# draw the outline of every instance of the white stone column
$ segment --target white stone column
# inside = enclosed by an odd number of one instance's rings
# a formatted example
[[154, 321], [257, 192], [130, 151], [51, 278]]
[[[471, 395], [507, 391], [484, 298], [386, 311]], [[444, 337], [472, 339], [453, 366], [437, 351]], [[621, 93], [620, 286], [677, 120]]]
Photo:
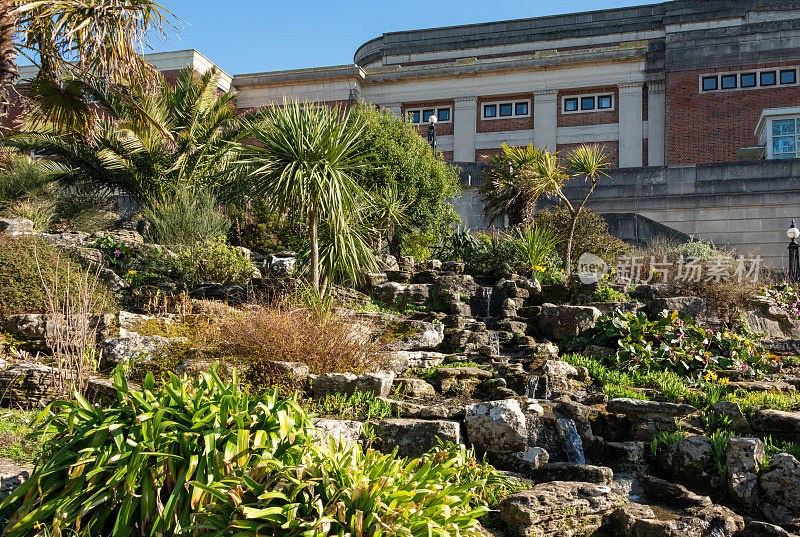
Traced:
[[475, 162], [477, 118], [477, 97], [463, 97], [454, 99], [454, 114], [453, 118], [454, 124], [454, 147], [453, 160], [457, 162]]
[[634, 83], [619, 84], [619, 167], [641, 167], [643, 162], [643, 119], [642, 115], [643, 101], [643, 83], [638, 82]]
[[390, 103], [382, 105], [382, 108], [386, 111], [392, 113], [398, 117], [402, 117], [402, 103]]
[[552, 151], [556, 151], [557, 147], [557, 138], [558, 96], [557, 90], [543, 90], [533, 92], [534, 146], [542, 149], [546, 148]]
[[648, 100], [648, 166], [662, 166], [665, 162], [665, 110], [666, 106], [665, 93], [665, 86], [664, 82], [647, 82]]

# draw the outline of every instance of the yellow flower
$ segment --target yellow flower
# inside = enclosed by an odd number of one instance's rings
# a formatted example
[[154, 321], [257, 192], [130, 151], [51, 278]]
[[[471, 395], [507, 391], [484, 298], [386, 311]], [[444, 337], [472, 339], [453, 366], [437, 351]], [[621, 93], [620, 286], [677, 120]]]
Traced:
[[722, 378], [720, 378], [719, 381], [718, 381], [720, 385], [726, 385], [730, 383], [730, 379], [726, 377]]
[[716, 381], [718, 377], [717, 377], [716, 373], [712, 372], [708, 372], [704, 377], [704, 380], [708, 382], [715, 381]]

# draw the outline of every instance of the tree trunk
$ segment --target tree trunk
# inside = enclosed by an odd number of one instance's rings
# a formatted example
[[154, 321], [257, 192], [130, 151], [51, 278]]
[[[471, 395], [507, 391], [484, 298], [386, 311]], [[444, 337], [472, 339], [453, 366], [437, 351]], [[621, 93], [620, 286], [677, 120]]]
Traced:
[[395, 257], [399, 264], [402, 251], [401, 250], [401, 242], [399, 234], [394, 234], [389, 241], [389, 250], [391, 255]]
[[4, 118], [7, 113], [7, 107], [10, 105], [12, 89], [18, 75], [17, 64], [16, 65], [17, 53], [16, 48], [13, 41], [15, 32], [16, 22], [16, 17], [10, 13], [14, 8], [12, 0], [0, 0], [0, 119]]
[[565, 261], [565, 286], [569, 287], [569, 282], [571, 274], [572, 247], [574, 234], [577, 221], [580, 212], [580, 208], [579, 210], [571, 214], [571, 217], [569, 231], [567, 239]]
[[311, 264], [310, 268], [311, 272], [312, 285], [316, 292], [320, 293], [319, 262], [318, 228], [318, 215], [316, 210], [312, 210], [310, 217], [311, 252]]

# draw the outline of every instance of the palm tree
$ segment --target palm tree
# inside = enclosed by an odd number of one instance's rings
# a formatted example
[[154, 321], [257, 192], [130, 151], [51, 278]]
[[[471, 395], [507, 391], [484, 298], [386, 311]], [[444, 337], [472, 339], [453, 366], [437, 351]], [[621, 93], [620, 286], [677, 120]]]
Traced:
[[524, 148], [520, 147], [513, 147], [503, 144], [501, 154], [492, 156], [492, 166], [487, 174], [487, 182], [480, 188], [479, 195], [484, 207], [483, 211], [484, 215], [491, 223], [500, 218], [508, 216], [512, 227], [524, 221], [532, 210], [530, 187], [527, 176], [524, 172], [540, 159], [542, 150], [530, 145]]
[[[286, 102], [269, 110], [265, 121], [251, 123], [250, 136], [255, 143], [247, 145], [242, 163], [251, 169], [251, 193], [255, 196], [265, 196], [274, 202], [276, 211], [282, 214], [291, 212], [301, 218], [308, 227], [310, 236], [310, 269], [312, 286], [318, 293], [322, 292], [320, 273], [320, 228], [324, 227], [326, 236], [341, 243], [333, 249], [340, 252], [347, 247], [344, 242], [356, 240], [351, 232], [358, 219], [354, 217], [361, 207], [370, 203], [369, 195], [358, 185], [354, 176], [362, 171], [365, 154], [360, 150], [359, 139], [362, 129], [357, 122], [350, 121], [349, 113], [310, 103]], [[326, 271], [330, 277], [330, 263]]]
[[[597, 184], [606, 174], [609, 164], [605, 150], [598, 144], [580, 146], [569, 153], [562, 160], [557, 152], [537, 149], [530, 145], [526, 148], [514, 148], [503, 145], [503, 154], [494, 159], [496, 164], [490, 174], [490, 181], [493, 185], [483, 187], [481, 194], [487, 204], [486, 215], [494, 217], [525, 206], [529, 212], [542, 195], [556, 197], [567, 209], [570, 214], [569, 231], [566, 239], [565, 272], [565, 282], [568, 286], [571, 273], [572, 249], [574, 234], [577, 220]], [[582, 177], [590, 184], [584, 195], [577, 203], [573, 204], [562, 191], [566, 181], [574, 177]]]
[[[173, 198], [178, 188], [211, 189], [225, 201], [239, 195], [245, 171], [237, 165], [238, 153], [235, 144], [244, 137], [244, 123], [263, 112], [255, 111], [243, 116], [236, 116], [233, 93], [217, 94], [220, 73], [211, 71], [199, 77], [188, 67], [180, 73], [174, 87], [161, 77], [155, 92], [140, 86], [120, 89], [98, 81], [71, 80], [52, 89], [58, 93], [37, 109], [28, 122], [35, 130], [10, 134], [2, 140], [4, 146], [45, 157], [56, 179], [67, 185], [124, 191], [144, 207]], [[69, 88], [69, 98], [64, 98], [63, 88]]]
[[155, 70], [142, 59], [140, 53], [148, 44], [150, 35], [165, 36], [165, 28], [173, 27], [174, 14], [159, 4], [150, 0], [0, 0], [0, 94], [7, 94], [16, 77], [16, 57], [21, 55], [39, 67], [38, 79], [59, 80], [65, 75], [93, 76], [118, 82], [153, 80]]
[[[379, 191], [375, 195], [372, 219], [381, 235], [385, 232], [390, 251], [398, 260], [401, 254], [399, 241], [395, 240], [396, 234], [409, 226], [410, 220], [407, 213], [409, 205], [403, 198], [395, 182], [391, 183]], [[380, 235], [378, 239], [378, 249], [382, 248]]]

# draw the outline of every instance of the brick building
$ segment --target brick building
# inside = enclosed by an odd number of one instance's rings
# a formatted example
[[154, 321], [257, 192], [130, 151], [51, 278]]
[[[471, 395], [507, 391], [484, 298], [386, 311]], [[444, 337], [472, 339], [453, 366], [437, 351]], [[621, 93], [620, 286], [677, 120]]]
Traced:
[[[358, 47], [351, 65], [234, 75], [224, 82], [238, 93], [238, 108], [245, 109], [282, 102], [284, 98], [340, 104], [370, 102], [419, 123], [421, 134], [430, 114], [438, 115], [438, 146], [446, 158], [469, 170], [504, 143], [564, 150], [581, 143], [598, 142], [605, 146], [615, 166], [629, 169], [621, 180], [627, 186], [593, 202], [598, 210], [643, 216], [682, 231], [746, 249], [757, 247], [776, 262], [786, 250], [780, 235], [795, 214], [798, 187], [793, 163], [782, 174], [781, 185], [764, 177], [737, 177], [737, 159], [793, 159], [800, 154], [800, 0], [676, 0], [652, 5], [490, 23], [386, 33]], [[202, 72], [213, 64], [194, 50], [148, 55], [148, 60], [167, 73], [190, 64]], [[456, 205], [472, 228], [482, 224], [470, 190]], [[698, 169], [694, 175], [669, 171], [687, 165]], [[768, 168], [749, 167], [745, 173], [757, 176]], [[662, 171], [636, 172], [632, 168], [660, 167]], [[663, 182], [663, 190], [651, 188]]]

